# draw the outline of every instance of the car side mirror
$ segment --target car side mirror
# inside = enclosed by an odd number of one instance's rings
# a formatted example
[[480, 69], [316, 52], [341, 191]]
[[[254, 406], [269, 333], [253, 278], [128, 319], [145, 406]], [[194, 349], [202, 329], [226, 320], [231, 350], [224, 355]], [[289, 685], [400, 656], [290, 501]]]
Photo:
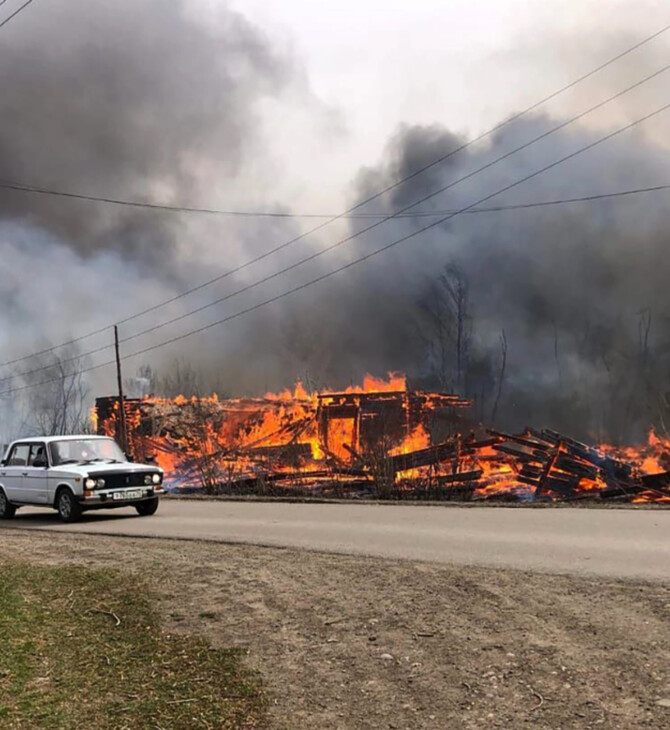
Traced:
[[147, 455], [144, 460], [148, 463], [155, 463], [156, 461], [156, 456], [152, 454], [151, 455]]
[[48, 461], [44, 458], [36, 458], [33, 462], [32, 466], [35, 468], [44, 468], [48, 467]]

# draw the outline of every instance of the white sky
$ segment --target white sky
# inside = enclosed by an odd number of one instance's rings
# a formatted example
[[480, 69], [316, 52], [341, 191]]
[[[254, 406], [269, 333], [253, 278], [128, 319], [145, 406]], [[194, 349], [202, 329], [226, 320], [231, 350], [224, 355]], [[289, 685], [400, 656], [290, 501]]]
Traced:
[[[333, 110], [332, 145], [295, 129], [314, 120], [277, 118], [278, 148], [299, 146], [310, 170], [317, 163], [323, 171], [322, 205], [332, 206], [360, 164], [376, 164], [388, 139], [401, 123], [442, 124], [469, 134], [480, 132], [670, 22], [669, 0], [424, 0], [233, 0], [230, 4], [288, 47], [304, 67], [310, 87], [321, 102]], [[587, 106], [591, 95], [626, 72], [617, 67], [579, 91]], [[313, 188], [302, 190], [298, 175], [290, 193], [292, 200], [318, 205]], [[291, 157], [291, 172], [298, 172], [301, 160]], [[669, 40], [656, 41], [657, 50], [670, 48]], [[562, 97], [560, 105], [571, 101]]]

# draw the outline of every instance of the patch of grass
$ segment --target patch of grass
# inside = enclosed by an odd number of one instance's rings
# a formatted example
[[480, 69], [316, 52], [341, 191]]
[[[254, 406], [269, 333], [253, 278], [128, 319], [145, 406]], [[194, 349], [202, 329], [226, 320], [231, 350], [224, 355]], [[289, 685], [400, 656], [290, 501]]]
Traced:
[[257, 677], [242, 665], [240, 651], [214, 649], [201, 638], [163, 633], [149, 592], [134, 579], [113, 571], [90, 570], [76, 567], [46, 568], [6, 561], [0, 562], [0, 727], [6, 730], [74, 730], [95, 728], [99, 730], [227, 730], [265, 727], [265, 703]]

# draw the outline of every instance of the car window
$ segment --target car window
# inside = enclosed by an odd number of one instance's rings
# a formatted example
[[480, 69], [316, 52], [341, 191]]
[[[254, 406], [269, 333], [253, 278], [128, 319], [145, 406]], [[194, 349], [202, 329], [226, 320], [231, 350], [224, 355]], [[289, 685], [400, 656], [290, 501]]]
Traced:
[[112, 439], [94, 439], [84, 438], [82, 439], [71, 439], [49, 443], [49, 447], [51, 455], [51, 465], [56, 467], [68, 463], [86, 463], [92, 461], [103, 461], [107, 460], [121, 463], [127, 461], [126, 456]]
[[27, 466], [30, 450], [30, 444], [19, 444], [14, 447], [10, 455], [7, 465], [10, 466]]
[[115, 460], [119, 460], [121, 456], [119, 452], [119, 448], [115, 442], [111, 440], [104, 439], [96, 442], [96, 449], [98, 454], [101, 458]]
[[32, 444], [30, 451], [28, 465], [32, 466], [36, 460], [45, 461], [46, 457], [46, 453], [44, 444]]
[[50, 446], [52, 465], [57, 466], [69, 459], [69, 452], [67, 442], [52, 442]]

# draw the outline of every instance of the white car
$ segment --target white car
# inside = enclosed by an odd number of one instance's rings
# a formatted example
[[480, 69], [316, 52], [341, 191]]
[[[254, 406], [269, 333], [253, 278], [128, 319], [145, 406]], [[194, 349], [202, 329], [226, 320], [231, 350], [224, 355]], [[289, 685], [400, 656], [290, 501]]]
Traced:
[[159, 498], [163, 493], [163, 471], [157, 466], [131, 463], [113, 439], [107, 437], [82, 435], [23, 439], [12, 443], [0, 464], [0, 518], [11, 519], [19, 507], [29, 505], [56, 509], [64, 522], [73, 522], [80, 518], [83, 511], [133, 506], [141, 516], [153, 515], [158, 508]]

